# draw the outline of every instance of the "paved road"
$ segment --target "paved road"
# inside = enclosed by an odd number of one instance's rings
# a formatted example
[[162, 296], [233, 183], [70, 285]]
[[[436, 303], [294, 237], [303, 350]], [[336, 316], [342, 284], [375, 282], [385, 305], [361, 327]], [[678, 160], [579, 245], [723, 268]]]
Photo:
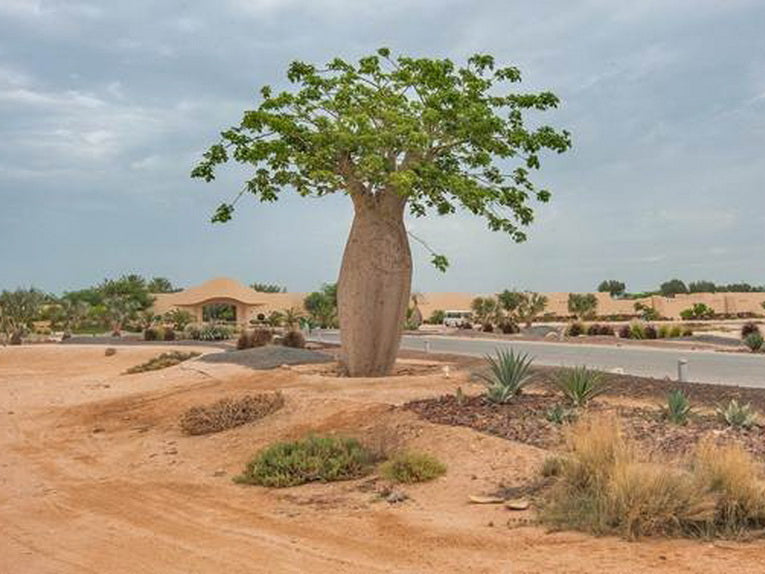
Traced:
[[[498, 348], [514, 349], [534, 356], [537, 364], [553, 366], [572, 366], [585, 365], [602, 370], [623, 369], [624, 373], [659, 378], [669, 377], [676, 380], [678, 371], [678, 360], [687, 359], [688, 377], [689, 381], [765, 388], [765, 354], [756, 355], [696, 350], [665, 349], [631, 346], [620, 347], [601, 345], [593, 345], [464, 338], [432, 335], [434, 336], [403, 336], [402, 348], [413, 350], [425, 350], [426, 342], [430, 352], [481, 356], [491, 353]], [[328, 342], [339, 342], [339, 333], [335, 331], [314, 332], [312, 339]]]

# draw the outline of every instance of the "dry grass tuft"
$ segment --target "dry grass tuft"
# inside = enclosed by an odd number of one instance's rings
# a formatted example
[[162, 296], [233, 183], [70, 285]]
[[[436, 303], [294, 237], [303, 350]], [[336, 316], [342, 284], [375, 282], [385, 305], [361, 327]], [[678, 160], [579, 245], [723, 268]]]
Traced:
[[200, 353], [194, 352], [188, 352], [172, 351], [163, 353], [158, 356], [153, 358], [146, 362], [132, 367], [125, 371], [125, 374], [132, 374], [163, 369], [177, 365], [185, 361], [200, 355]]
[[260, 419], [280, 409], [284, 404], [284, 398], [280, 392], [248, 395], [238, 399], [230, 398], [224, 398], [210, 405], [192, 407], [181, 416], [180, 425], [185, 433], [191, 435], [200, 435], [218, 432], [246, 424]]
[[690, 467], [640, 460], [634, 447], [623, 437], [616, 418], [611, 415], [584, 419], [571, 427], [568, 437], [569, 456], [558, 463], [558, 482], [549, 493], [541, 514], [541, 520], [556, 527], [577, 529], [598, 534], [619, 534], [630, 539], [653, 535], [675, 535], [738, 536], [749, 530], [765, 527], [765, 491], [758, 466], [748, 453], [738, 446], [721, 447], [708, 442], [700, 444]]

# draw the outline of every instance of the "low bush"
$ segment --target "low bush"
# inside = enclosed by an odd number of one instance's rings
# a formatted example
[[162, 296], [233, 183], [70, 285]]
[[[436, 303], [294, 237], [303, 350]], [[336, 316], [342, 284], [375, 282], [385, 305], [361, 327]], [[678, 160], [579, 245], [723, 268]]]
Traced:
[[481, 327], [482, 332], [486, 332], [490, 333], [494, 331], [494, 326], [490, 323], [483, 323]]
[[630, 325], [623, 325], [623, 326], [619, 328], [618, 335], [620, 338], [629, 339], [631, 338], [631, 332]]
[[691, 307], [680, 312], [681, 318], [685, 320], [705, 320], [714, 318], [715, 314], [713, 309], [703, 303], [696, 303]]
[[760, 329], [757, 323], [753, 322], [747, 322], [742, 326], [741, 331], [741, 337], [744, 341], [749, 335], [754, 333], [761, 334]]
[[218, 432], [246, 424], [260, 419], [280, 409], [284, 404], [284, 399], [280, 392], [244, 396], [238, 399], [230, 398], [224, 398], [210, 405], [193, 407], [183, 413], [180, 419], [180, 427], [187, 435], [200, 435]]
[[645, 339], [650, 340], [654, 340], [658, 338], [658, 331], [654, 325], [649, 324], [644, 327], [643, 333]]
[[740, 428], [751, 428], [757, 424], [758, 417], [756, 412], [752, 407], [750, 403], [744, 405], [739, 403], [736, 399], [731, 399], [727, 405], [718, 408], [716, 412], [720, 420], [729, 426]]
[[565, 331], [565, 335], [571, 337], [577, 337], [585, 333], [585, 329], [584, 325], [580, 322], [576, 321], [569, 324]]
[[106, 347], [104, 354], [106, 357], [113, 356], [117, 353], [117, 349], [112, 347], [108, 347], [107, 349]]
[[606, 390], [602, 380], [602, 374], [597, 371], [589, 369], [584, 366], [579, 367], [561, 369], [555, 374], [553, 380], [556, 387], [563, 393], [564, 397], [570, 405], [576, 408], [585, 407], [592, 399], [601, 394]]
[[674, 338], [681, 337], [683, 334], [683, 327], [679, 325], [672, 325], [669, 331], [669, 338]]
[[665, 324], [661, 325], [660, 325], [657, 331], [657, 338], [661, 339], [668, 338], [670, 333], [670, 326]]
[[765, 526], [765, 493], [756, 462], [739, 446], [719, 447], [711, 443], [701, 443], [689, 468], [653, 463], [640, 459], [634, 446], [624, 439], [615, 417], [599, 417], [581, 421], [571, 428], [567, 438], [569, 457], [546, 465], [547, 476], [558, 476], [557, 481], [543, 502], [540, 517], [543, 522], [559, 528], [571, 528], [599, 534], [618, 534], [631, 539], [649, 535], [726, 536], [738, 534], [747, 529], [759, 529]]
[[577, 414], [575, 410], [564, 406], [561, 404], [557, 404], [547, 410], [545, 414], [546, 420], [554, 424], [561, 425], [565, 423], [572, 422], [577, 419]]
[[744, 340], [745, 345], [753, 352], [759, 352], [763, 347], [764, 342], [763, 337], [760, 333], [750, 333]]
[[533, 359], [526, 354], [517, 354], [513, 351], [497, 350], [495, 356], [485, 356], [489, 369], [488, 374], [478, 373], [479, 377], [483, 379], [487, 387], [486, 397], [490, 402], [501, 404], [508, 402], [522, 392], [523, 387], [527, 385], [530, 379], [530, 369]]
[[629, 331], [631, 339], [641, 340], [646, 338], [646, 327], [643, 323], [635, 321], [637, 322], [632, 322], [629, 326]]
[[687, 326], [683, 326], [682, 329], [682, 336], [685, 337], [689, 337], [693, 336], [694, 332], [693, 332], [692, 328], [691, 328]]
[[286, 333], [283, 337], [281, 342], [283, 346], [295, 348], [304, 348], [306, 343], [304, 335], [299, 331], [295, 330], [291, 330]]
[[190, 324], [183, 328], [184, 337], [188, 339], [195, 340], [199, 340], [200, 338], [201, 330], [199, 326], [195, 324]]
[[154, 341], [159, 340], [159, 336], [160, 334], [158, 329], [154, 327], [146, 328], [143, 333], [143, 337], [145, 341]]
[[164, 329], [163, 338], [164, 341], [172, 341], [176, 340], [176, 334], [172, 327], [171, 329], [170, 327]]
[[174, 366], [194, 357], [199, 356], [200, 353], [194, 352], [186, 352], [173, 351], [164, 353], [158, 356], [153, 358], [146, 362], [130, 368], [124, 374], [132, 374], [163, 369]]
[[311, 482], [325, 482], [354, 479], [370, 474], [375, 461], [373, 455], [355, 439], [349, 438], [323, 437], [312, 436], [299, 441], [275, 443], [264, 450], [248, 463], [242, 475], [235, 478], [236, 482], [277, 488], [294, 486]]
[[424, 453], [410, 452], [403, 451], [395, 454], [380, 466], [380, 473], [383, 478], [395, 482], [409, 484], [430, 481], [446, 473], [446, 466], [433, 456]]
[[271, 329], [259, 328], [251, 330], [245, 330], [240, 333], [237, 342], [237, 349], [242, 350], [251, 348], [264, 346], [272, 342], [273, 336]]
[[667, 399], [667, 404], [664, 410], [664, 415], [666, 419], [672, 423], [680, 425], [686, 424], [691, 413], [691, 409], [690, 402], [682, 390], [677, 389], [669, 392]]
[[519, 326], [515, 323], [511, 321], [503, 321], [499, 326], [499, 328], [503, 334], [515, 334], [520, 332]]
[[232, 334], [231, 329], [223, 325], [209, 325], [202, 327], [199, 331], [198, 336], [198, 340], [209, 341], [225, 340], [230, 338]]

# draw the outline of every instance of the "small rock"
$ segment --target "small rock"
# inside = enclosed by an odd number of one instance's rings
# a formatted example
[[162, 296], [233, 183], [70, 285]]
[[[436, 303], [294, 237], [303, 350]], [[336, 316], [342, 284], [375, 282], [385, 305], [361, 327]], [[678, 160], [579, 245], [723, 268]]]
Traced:
[[105, 429], [102, 427], [94, 427], [92, 431], [93, 434], [105, 432]]
[[494, 523], [493, 521], [489, 521], [487, 524], [488, 527], [494, 527]]
[[510, 510], [519, 511], [527, 510], [530, 505], [529, 501], [524, 499], [516, 499], [512, 500], [508, 500], [505, 504], [505, 507]]
[[221, 469], [217, 469], [219, 470], [214, 471], [212, 475], [215, 477], [220, 477], [225, 475], [226, 474], [225, 470]]
[[401, 503], [409, 498], [407, 494], [402, 491], [391, 491], [386, 497], [386, 501], [391, 504]]
[[505, 500], [500, 497], [491, 496], [469, 495], [469, 502], [476, 504], [502, 504]]
[[170, 455], [174, 455], [178, 453], [178, 450], [175, 448], [170, 448], [165, 451], [165, 454]]

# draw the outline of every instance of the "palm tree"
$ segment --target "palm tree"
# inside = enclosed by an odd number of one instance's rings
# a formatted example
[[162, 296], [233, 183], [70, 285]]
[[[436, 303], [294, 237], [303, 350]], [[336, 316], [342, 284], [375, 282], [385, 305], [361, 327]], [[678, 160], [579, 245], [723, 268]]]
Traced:
[[300, 323], [300, 321], [304, 316], [303, 312], [299, 308], [293, 307], [282, 312], [283, 322], [287, 329], [291, 331], [297, 329]]

